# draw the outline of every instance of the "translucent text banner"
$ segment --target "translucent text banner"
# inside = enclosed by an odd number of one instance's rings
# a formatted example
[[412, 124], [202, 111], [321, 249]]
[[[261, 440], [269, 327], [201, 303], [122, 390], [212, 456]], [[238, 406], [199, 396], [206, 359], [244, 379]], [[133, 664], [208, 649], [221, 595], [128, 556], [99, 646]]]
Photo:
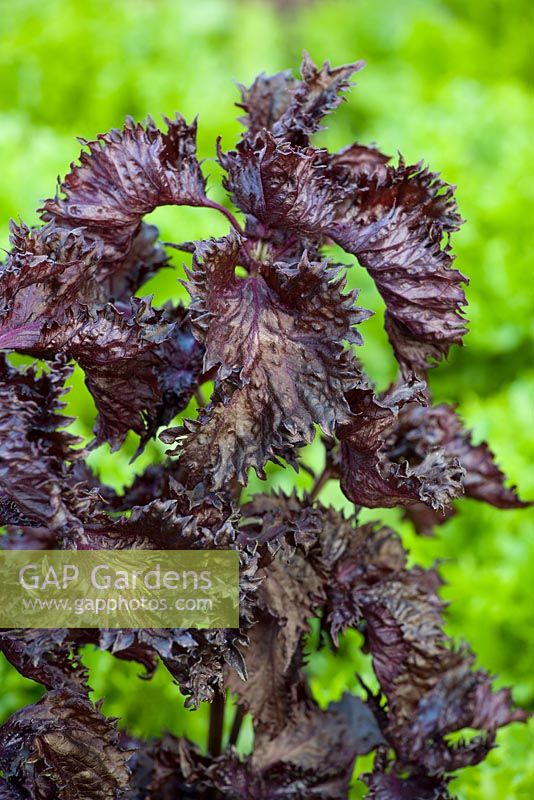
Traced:
[[239, 628], [239, 554], [232, 550], [188, 551], [117, 550], [66, 550], [62, 551], [0, 551], [0, 628]]

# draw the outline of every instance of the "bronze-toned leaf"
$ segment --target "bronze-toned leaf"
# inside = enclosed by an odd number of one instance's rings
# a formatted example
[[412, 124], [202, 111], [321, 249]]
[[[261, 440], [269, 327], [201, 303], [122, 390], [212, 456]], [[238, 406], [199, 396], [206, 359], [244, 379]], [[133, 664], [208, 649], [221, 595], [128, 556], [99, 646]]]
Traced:
[[344, 280], [326, 263], [310, 263], [305, 254], [298, 265], [266, 265], [244, 278], [235, 277], [235, 267], [239, 261], [241, 242], [235, 235], [199, 248], [189, 286], [192, 297], [192, 323], [196, 334], [205, 344], [204, 370], [217, 368], [216, 397], [195, 423], [187, 423], [183, 430], [166, 432], [164, 442], [180, 441], [181, 462], [188, 467], [190, 483], [208, 478], [216, 489], [236, 475], [239, 482], [246, 483], [246, 470], [253, 466], [260, 475], [266, 461], [281, 455], [287, 457], [287, 451], [313, 439], [315, 422], [325, 431], [332, 432], [335, 425], [350, 418], [344, 393], [357, 382], [358, 366], [353, 356], [344, 347], [344, 342], [360, 343], [361, 339], [354, 327], [368, 315], [354, 305], [355, 293], [343, 294]]

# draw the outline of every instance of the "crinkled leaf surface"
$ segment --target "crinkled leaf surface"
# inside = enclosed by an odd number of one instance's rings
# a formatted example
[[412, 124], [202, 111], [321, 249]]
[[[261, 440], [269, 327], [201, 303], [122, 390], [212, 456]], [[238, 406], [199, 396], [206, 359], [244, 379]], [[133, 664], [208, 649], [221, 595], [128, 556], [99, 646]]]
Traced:
[[343, 294], [344, 281], [324, 263], [310, 263], [305, 255], [297, 266], [290, 267], [280, 264], [259, 266], [260, 272], [240, 279], [235, 274], [242, 245], [236, 235], [200, 247], [196, 254], [196, 268], [190, 279], [189, 288], [193, 298], [192, 317], [195, 333], [205, 344], [204, 370], [217, 369], [217, 400], [201, 413], [196, 423], [186, 425], [186, 430], [166, 433], [165, 442], [180, 436], [182, 460], [189, 468], [191, 482], [199, 480], [208, 473], [214, 486], [218, 488], [235, 475], [245, 483], [247, 468], [253, 466], [260, 474], [267, 459], [286, 454], [286, 450], [312, 440], [315, 422], [326, 431], [332, 431], [335, 424], [348, 418], [349, 410], [343, 394], [356, 382], [358, 371], [357, 362], [343, 346], [344, 342], [361, 343], [354, 326], [366, 317], [366, 313], [354, 306], [354, 294]]
[[47, 693], [38, 703], [14, 714], [0, 729], [0, 765], [7, 779], [20, 789], [22, 797], [30, 799], [57, 800], [113, 800], [123, 797], [130, 778], [127, 762], [130, 754], [120, 746], [118, 732], [112, 723], [107, 720], [83, 697], [65, 690]]
[[364, 384], [349, 392], [348, 399], [353, 416], [347, 424], [339, 426], [337, 434], [341, 442], [340, 458], [340, 479], [341, 487], [347, 497], [358, 505], [373, 507], [409, 506], [421, 502], [436, 510], [448, 509], [453, 498], [461, 492], [463, 471], [458, 461], [452, 453], [445, 452], [438, 444], [428, 449], [423, 458], [414, 465], [395, 450], [388, 452], [385, 442], [395, 424], [399, 411], [405, 404], [423, 396], [425, 385], [419, 382], [396, 386], [377, 397], [371, 388]]
[[196, 124], [188, 126], [182, 116], [176, 115], [175, 119], [167, 119], [167, 132], [160, 131], [151, 119], [146, 126], [128, 119], [122, 130], [113, 130], [92, 142], [81, 141], [88, 149], [80, 154], [80, 165], [72, 165], [71, 171], [60, 185], [58, 195], [44, 203], [43, 218], [69, 229], [83, 226], [88, 237], [103, 243], [105, 257], [110, 263], [109, 269], [114, 269], [113, 262], [127, 256], [143, 216], [161, 205], [203, 205], [205, 201], [205, 183], [196, 155]]
[[[457, 459], [464, 472], [462, 479], [463, 493], [468, 497], [485, 502], [498, 508], [509, 509], [525, 507], [529, 504], [520, 499], [514, 487], [505, 486], [506, 477], [496, 463], [493, 453], [485, 442], [475, 445], [470, 431], [465, 428], [453, 407], [445, 404], [429, 407], [409, 404], [401, 411], [388, 439], [388, 450], [395, 453], [396, 458], [402, 457], [416, 464], [422, 462], [433, 449], [440, 447], [447, 457]], [[408, 509], [407, 514], [420, 532], [429, 533], [433, 527], [445, 521], [454, 511], [444, 515], [429, 509], [422, 509], [417, 505]]]

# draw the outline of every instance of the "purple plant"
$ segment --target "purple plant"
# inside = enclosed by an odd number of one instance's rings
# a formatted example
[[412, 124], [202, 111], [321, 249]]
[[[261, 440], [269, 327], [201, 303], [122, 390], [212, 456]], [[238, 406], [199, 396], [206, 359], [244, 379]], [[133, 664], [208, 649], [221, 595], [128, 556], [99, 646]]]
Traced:
[[[5, 357], [0, 367], [0, 523], [7, 525], [5, 548], [238, 549], [241, 563], [240, 630], [3, 630], [0, 648], [18, 671], [49, 690], [39, 702], [14, 714], [0, 730], [0, 798], [63, 800], [203, 798], [346, 798], [357, 755], [375, 752], [373, 772], [362, 776], [376, 800], [435, 800], [448, 797], [449, 774], [485, 758], [500, 726], [525, 718], [504, 689], [493, 693], [489, 676], [473, 667], [474, 655], [445, 636], [438, 570], [410, 567], [399, 536], [378, 524], [361, 524], [316, 501], [326, 481], [335, 479], [356, 507], [402, 507], [419, 531], [427, 533], [453, 513], [452, 500], [463, 494], [505, 509], [524, 505], [508, 487], [486, 444], [475, 445], [451, 406], [431, 404], [426, 373], [465, 335], [463, 276], [453, 268], [449, 237], [461, 223], [451, 187], [422, 165], [395, 164], [378, 150], [355, 143], [334, 155], [310, 144], [325, 115], [335, 109], [362, 63], [317, 69], [306, 55], [299, 81], [287, 72], [260, 77], [242, 95], [244, 132], [234, 151], [217, 153], [237, 215], [209, 199], [195, 146], [196, 127], [180, 118], [166, 120], [167, 132], [131, 121], [90, 143], [42, 212], [43, 227], [12, 224], [10, 253], [0, 270], [0, 347], [46, 361], [46, 370], [13, 367]], [[173, 735], [147, 744], [127, 738], [88, 701], [87, 675], [78, 652], [87, 643], [142, 664], [151, 676], [160, 658], [194, 708], [202, 700], [212, 704], [209, 752]], [[212, 397], [195, 418], [160, 434], [171, 447], [167, 463], [149, 467], [122, 496], [100, 484], [84, 462], [88, 451], [68, 430], [62, 398], [73, 360], [81, 367], [98, 412], [93, 443], [119, 448], [129, 430], [139, 435], [141, 447], [180, 412], [203, 384], [214, 381]], [[177, 246], [194, 255], [186, 281], [191, 305], [156, 309], [136, 292], [168, 260], [154, 227], [143, 222], [143, 216], [162, 204], [216, 208], [228, 218], [230, 232], [222, 238]], [[381, 690], [319, 708], [306, 680], [304, 649], [312, 618], [318, 619], [322, 641], [335, 650], [348, 627], [361, 629]], [[396, 385], [376, 394], [355, 353], [362, 340], [358, 327], [369, 315], [345, 289], [344, 268], [325, 259], [322, 247], [334, 242], [353, 255], [372, 277], [386, 305], [386, 329], [401, 371]], [[252, 466], [261, 478], [267, 461], [298, 466], [300, 448], [313, 439], [319, 426], [326, 462], [309, 495], [260, 494], [243, 506], [239, 496]], [[254, 724], [254, 752], [241, 758], [235, 748], [243, 716], [250, 713]], [[222, 725], [227, 691], [238, 697], [230, 741], [222, 748]], [[449, 736], [466, 727], [480, 732], [468, 741]]]

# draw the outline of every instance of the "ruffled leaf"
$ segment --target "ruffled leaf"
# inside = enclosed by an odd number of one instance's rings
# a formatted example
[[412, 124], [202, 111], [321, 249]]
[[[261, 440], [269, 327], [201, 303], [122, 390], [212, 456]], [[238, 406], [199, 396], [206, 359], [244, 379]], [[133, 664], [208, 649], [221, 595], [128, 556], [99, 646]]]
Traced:
[[368, 751], [369, 736], [381, 739], [379, 730], [371, 732], [366, 728], [369, 724], [361, 710], [362, 703], [356, 698], [345, 697], [343, 701], [323, 711], [309, 701], [300, 703], [294, 708], [292, 716], [278, 735], [273, 738], [260, 736], [256, 740], [254, 754], [241, 762], [233, 749], [215, 759], [203, 756], [194, 748], [183, 742], [181, 748], [181, 768], [187, 781], [201, 788], [216, 788], [219, 797], [235, 800], [253, 797], [262, 800], [320, 797], [326, 800], [342, 800], [346, 799], [354, 762], [357, 755]]
[[81, 152], [79, 165], [72, 165], [71, 171], [59, 186], [61, 195], [46, 201], [43, 208], [43, 220], [51, 220], [68, 229], [83, 227], [86, 238], [102, 243], [104, 256], [112, 271], [114, 262], [128, 255], [143, 216], [161, 205], [202, 205], [206, 202], [205, 183], [196, 154], [196, 122], [189, 127], [178, 114], [174, 119], [165, 119], [168, 129], [165, 134], [157, 128], [151, 119], [145, 126], [128, 118], [122, 130], [113, 130], [91, 142], [81, 141], [89, 150]]
[[273, 133], [277, 136], [301, 145], [307, 143], [310, 136], [321, 128], [322, 118], [337, 108], [343, 100], [343, 94], [351, 85], [350, 78], [365, 66], [365, 62], [361, 61], [333, 68], [327, 60], [321, 68], [317, 68], [308, 54], [304, 53], [301, 69], [301, 81], [292, 89], [290, 100], [287, 107], [273, 126]]
[[466, 302], [461, 283], [466, 280], [462, 274], [451, 268], [452, 260], [448, 238], [443, 246], [442, 240], [460, 227], [461, 221], [453, 195], [453, 188], [420, 164], [407, 167], [401, 159], [400, 166], [383, 168], [368, 176], [363, 173], [355, 183], [353, 199], [342, 210], [329, 235], [347, 251], [354, 254], [371, 275], [386, 304], [386, 329], [398, 360], [405, 374], [414, 373], [424, 375], [429, 366], [429, 359], [438, 360], [445, 356], [453, 343], [460, 344], [466, 329], [460, 310]]
[[222, 183], [230, 193], [234, 202], [244, 213], [249, 214], [270, 228], [292, 231], [300, 236], [324, 237], [330, 227], [334, 225], [337, 203], [349, 197], [350, 190], [342, 185], [335, 185], [329, 178], [325, 165], [325, 153], [311, 148], [296, 148], [285, 142], [279, 142], [270, 132], [262, 131], [252, 141], [245, 139], [238, 143], [236, 150], [225, 153], [219, 151], [219, 162], [228, 174]]
[[76, 634], [65, 629], [25, 629], [0, 631], [0, 650], [21, 675], [37, 682], [49, 689], [67, 689], [79, 693], [87, 692], [87, 671], [81, 662], [76, 649], [77, 643], [75, 637], [79, 636], [80, 641], [84, 641], [85, 633]]
[[97, 309], [102, 304], [113, 302], [122, 308], [143, 282], [168, 263], [165, 251], [157, 241], [158, 231], [155, 226], [143, 224], [133, 241], [131, 250], [125, 259], [115, 263], [113, 273], [107, 269], [102, 257], [103, 251], [101, 243], [88, 241], [81, 228], [65, 229], [53, 222], [37, 229], [31, 229], [23, 223], [17, 225], [12, 222], [10, 239], [11, 247], [7, 260], [0, 268], [1, 303], [0, 310], [0, 341], [5, 348], [23, 349], [33, 343], [32, 332], [41, 330], [50, 322], [64, 323], [68, 311], [75, 304]]
[[261, 73], [249, 88], [239, 84], [241, 95], [241, 102], [237, 105], [245, 111], [245, 115], [239, 119], [247, 129], [247, 135], [254, 135], [264, 129], [272, 130], [273, 126], [287, 110], [290, 102], [292, 93], [299, 83], [289, 69], [271, 76]]
[[99, 304], [106, 299], [96, 278], [101, 251], [98, 245], [87, 243], [80, 230], [64, 231], [51, 223], [41, 229], [33, 230], [22, 224], [18, 226], [11, 224], [11, 239], [12, 249], [5, 264], [0, 267], [0, 348], [5, 349], [29, 350], [38, 343], [46, 328], [51, 323], [61, 324], [66, 321], [68, 312], [80, 301], [87, 305]]
[[[240, 610], [243, 629], [183, 630], [119, 629], [109, 630], [7, 631], [0, 634], [0, 648], [21, 673], [54, 689], [65, 686], [85, 687], [86, 674], [79, 663], [78, 650], [83, 644], [93, 644], [121, 659], [136, 661], [144, 665], [149, 677], [156, 670], [158, 656], [179, 684], [183, 693], [189, 695], [188, 704], [196, 706], [200, 702], [213, 700], [215, 693], [221, 689], [228, 667], [244, 679], [246, 671], [242, 649], [247, 642], [246, 633], [256, 607], [257, 569], [256, 558], [245, 548], [240, 548]], [[173, 484], [173, 499], [153, 501], [145, 506], [133, 507], [129, 516], [113, 519], [102, 512], [88, 515], [75, 541], [77, 549], [131, 549], [186, 550], [195, 549], [237, 549], [236, 515], [220, 495], [196, 496]]]
[[246, 116], [240, 120], [247, 126], [247, 137], [264, 129], [272, 131], [275, 137], [297, 144], [306, 144], [312, 134], [319, 130], [322, 118], [337, 108], [343, 100], [343, 93], [351, 86], [350, 79], [352, 75], [362, 69], [365, 64], [361, 61], [335, 68], [326, 61], [320, 69], [315, 66], [309, 55], [305, 52], [301, 68], [301, 80], [294, 79], [290, 71], [281, 72], [271, 76], [260, 74], [249, 89], [241, 87], [242, 101], [240, 105], [246, 112]]
[[242, 279], [235, 277], [241, 243], [235, 235], [198, 249], [189, 288], [193, 298], [192, 317], [195, 333], [205, 344], [204, 370], [217, 369], [216, 400], [183, 430], [166, 432], [165, 441], [181, 440], [181, 462], [188, 467], [191, 483], [208, 475], [214, 487], [221, 487], [235, 474], [240, 482], [246, 482], [246, 470], [252, 465], [260, 474], [266, 461], [312, 439], [316, 422], [326, 431], [332, 431], [335, 424], [348, 418], [348, 407], [343, 395], [356, 381], [358, 370], [355, 360], [343, 346], [344, 341], [360, 343], [361, 339], [353, 327], [368, 315], [353, 305], [355, 294], [342, 294], [344, 283], [326, 263], [312, 264], [305, 256], [294, 268], [283, 265], [261, 266], [259, 272]]
[[[76, 359], [84, 371], [87, 388], [93, 396], [99, 414], [94, 431], [96, 444], [108, 441], [113, 449], [119, 448], [130, 429], [138, 434], [143, 444], [156, 433], [158, 427], [167, 423], [180, 411], [186, 407], [197, 386], [202, 364], [202, 349], [192, 336], [184, 309], [169, 307], [160, 312], [153, 309], [143, 300], [132, 300], [131, 315], [120, 314], [110, 306], [97, 313], [96, 318], [88, 317], [76, 320], [76, 334], [64, 344], [68, 352]], [[67, 332], [63, 326], [61, 336]]]
[[419, 776], [405, 778], [376, 770], [370, 775], [361, 776], [370, 789], [366, 796], [367, 800], [452, 800], [448, 790], [447, 786], [449, 779], [441, 777]]
[[[400, 775], [408, 771], [415, 776], [443, 774], [481, 761], [492, 746], [496, 729], [513, 721], [525, 721], [526, 713], [513, 709], [510, 694], [507, 690], [493, 692], [490, 679], [484, 671], [472, 671], [474, 658], [466, 647], [456, 648], [443, 631], [443, 604], [438, 595], [440, 580], [436, 570], [407, 569], [400, 539], [384, 529], [359, 529], [334, 564], [327, 584], [328, 606], [326, 621], [335, 642], [339, 631], [350, 625], [357, 625], [364, 631], [367, 650], [371, 653], [374, 670], [388, 704], [384, 708], [375, 698], [371, 705], [388, 745], [395, 750], [396, 763], [387, 767]], [[480, 730], [483, 734], [468, 742], [449, 743], [446, 736], [465, 728]]]
[[[196, 386], [201, 366], [202, 350], [192, 337], [183, 309], [168, 307], [163, 312], [152, 309], [147, 301], [128, 297], [127, 292], [167, 260], [155, 243], [157, 232], [145, 225], [134, 240], [132, 250], [116, 272], [102, 276], [102, 245], [89, 245], [78, 230], [68, 233], [51, 223], [35, 232], [23, 226], [12, 230], [12, 250], [1, 275], [3, 309], [0, 313], [0, 348], [18, 350], [47, 360], [59, 353], [75, 358], [84, 370], [88, 388], [94, 398], [99, 414], [95, 431], [97, 445], [107, 440], [113, 448], [118, 448], [129, 430], [139, 434], [144, 442], [186, 406]], [[107, 302], [115, 297], [122, 299], [117, 305]]]
[[136, 748], [131, 758], [128, 765], [132, 773], [129, 789], [128, 800], [192, 800], [201, 800], [201, 790], [191, 785], [186, 785], [185, 779], [182, 769], [182, 753], [188, 745], [183, 741], [167, 733], [159, 741], [143, 742], [128, 740]]
[[313, 236], [324, 243], [332, 239], [351, 254], [369, 271], [386, 304], [386, 328], [397, 358], [406, 377], [413, 372], [423, 377], [432, 363], [446, 356], [451, 344], [460, 344], [466, 331], [462, 310], [466, 300], [461, 284], [467, 279], [453, 267], [448, 238], [462, 224], [450, 186], [420, 164], [406, 166], [402, 158], [397, 168], [387, 165], [387, 158], [378, 152], [357, 145], [334, 156], [307, 146], [297, 148], [286, 138], [277, 139], [273, 133], [264, 130], [242, 140], [232, 152], [219, 154], [220, 163], [228, 174], [225, 185], [238, 207], [269, 227], [293, 232], [299, 236]]
[[0, 778], [0, 800], [24, 800], [23, 796], [18, 789], [11, 785], [6, 781], [2, 778]]
[[[447, 457], [457, 459], [464, 472], [462, 480], [463, 491], [466, 497], [482, 501], [501, 509], [521, 508], [530, 505], [518, 497], [515, 487], [505, 487], [506, 477], [496, 464], [493, 453], [485, 442], [473, 444], [471, 432], [465, 429], [453, 407], [446, 404], [428, 407], [409, 404], [402, 410], [388, 440], [388, 448], [397, 458], [402, 457], [413, 463], [419, 463], [425, 459], [428, 453], [437, 447], [441, 448]], [[430, 533], [433, 527], [447, 520], [453, 512], [446, 514], [422, 509], [416, 505], [407, 509], [407, 514], [420, 532]]]
[[328, 160], [329, 172], [336, 173], [339, 181], [347, 182], [353, 185], [366, 173], [383, 177], [387, 176], [387, 167], [390, 157], [380, 152], [377, 148], [354, 143], [331, 155]]
[[358, 505], [370, 507], [385, 507], [406, 506], [421, 502], [437, 511], [449, 507], [452, 499], [460, 493], [463, 471], [454, 455], [445, 453], [438, 445], [431, 448], [415, 466], [395, 450], [389, 452], [386, 442], [394, 427], [400, 410], [405, 404], [417, 399], [424, 399], [425, 383], [414, 382], [409, 385], [394, 387], [378, 398], [366, 384], [351, 391], [347, 398], [354, 418], [347, 424], [338, 427], [337, 434], [341, 442], [340, 461], [340, 478], [341, 488], [348, 498]]
[[8, 781], [21, 790], [23, 797], [49, 800], [115, 800], [124, 796], [130, 776], [127, 764], [130, 753], [120, 747], [118, 733], [113, 724], [104, 718], [85, 698], [64, 690], [47, 693], [38, 703], [15, 713], [0, 729], [0, 765]]
[[52, 370], [38, 375], [35, 369], [15, 370], [5, 361], [0, 366], [0, 486], [1, 508], [4, 515], [0, 523], [35, 526], [43, 525], [61, 535], [72, 535], [81, 528], [74, 506], [81, 500], [74, 498], [70, 482], [71, 470], [66, 461], [75, 461], [83, 456], [83, 452], [73, 449], [81, 440], [61, 430], [73, 420], [60, 413], [64, 406], [62, 399], [65, 381], [72, 371], [63, 361], [58, 361]]
[[295, 553], [292, 557], [281, 551], [264, 572], [259, 571], [257, 577], [261, 581], [256, 602], [256, 623], [250, 631], [249, 643], [244, 653], [246, 681], [238, 679], [235, 673], [230, 673], [227, 686], [238, 694], [240, 704], [253, 715], [256, 730], [267, 730], [273, 734], [282, 729], [292, 712], [293, 705], [306, 694], [302, 672], [302, 637], [309, 629], [308, 619], [320, 604], [323, 593], [322, 582], [305, 559]]
[[[252, 707], [259, 690], [251, 685], [252, 702], [246, 688], [238, 689], [246, 708], [256, 714], [255, 729], [262, 735], [279, 731], [268, 712], [293, 691], [287, 714], [294, 708], [301, 679], [298, 671], [284, 673], [284, 649], [298, 629], [290, 619], [295, 608], [302, 620], [314, 611], [314, 601], [322, 608], [323, 627], [337, 644], [338, 634], [351, 624], [364, 631], [366, 646], [372, 657], [374, 670], [388, 705], [384, 707], [374, 697], [368, 702], [385, 740], [396, 752], [395, 773], [409, 772], [415, 776], [442, 774], [480, 761], [492, 746], [497, 727], [527, 718], [524, 712], [513, 709], [508, 690], [492, 691], [490, 678], [482, 671], [473, 671], [474, 658], [467, 648], [455, 648], [443, 630], [443, 604], [438, 595], [440, 579], [436, 570], [406, 569], [406, 555], [400, 539], [391, 531], [371, 525], [356, 527], [333, 510], [309, 509], [307, 502], [281, 496], [266, 502], [260, 499], [246, 507], [248, 521], [242, 536], [278, 548], [275, 562], [289, 548], [287, 575], [281, 580], [279, 568], [268, 567], [264, 587], [270, 599], [263, 605], [284, 624], [277, 636], [261, 636], [261, 647], [256, 643], [263, 664], [276, 668], [269, 674], [270, 706]], [[449, 743], [445, 737], [466, 727], [482, 731], [482, 735], [469, 742]], [[286, 587], [293, 583], [290, 601], [276, 603], [276, 597], [288, 597]], [[322, 522], [320, 536], [315, 536], [318, 513]], [[284, 519], [288, 525], [287, 539], [280, 533]], [[284, 675], [290, 675], [291, 689], [284, 685]]]

